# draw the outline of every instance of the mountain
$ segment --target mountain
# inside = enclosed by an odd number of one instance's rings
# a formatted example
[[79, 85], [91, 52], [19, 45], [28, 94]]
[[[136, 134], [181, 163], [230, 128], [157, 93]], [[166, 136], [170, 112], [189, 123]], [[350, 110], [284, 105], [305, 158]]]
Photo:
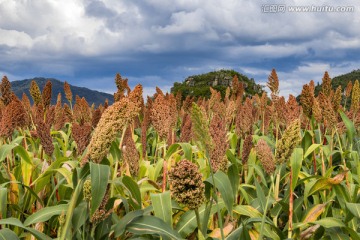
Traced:
[[262, 87], [255, 83], [254, 79], [249, 79], [248, 77], [233, 70], [224, 70], [215, 71], [206, 73], [205, 74], [195, 75], [188, 77], [181, 83], [175, 82], [173, 88], [172, 86], [171, 91], [174, 95], [181, 91], [183, 99], [188, 95], [192, 96], [196, 98], [201, 97], [209, 98], [211, 96], [210, 87], [220, 91], [223, 98], [227, 87], [231, 87], [233, 78], [235, 75], [239, 78], [237, 79], [244, 84], [245, 91], [245, 95], [253, 95], [262, 92]]
[[[337, 76], [333, 78], [331, 82], [332, 83], [332, 87], [335, 91], [337, 87], [341, 85], [343, 91], [345, 89], [349, 82], [350, 80], [354, 85], [355, 80], [359, 80], [360, 82], [360, 69], [357, 70], [353, 70], [352, 72]], [[322, 84], [320, 84], [315, 87], [315, 94], [318, 95], [318, 94], [321, 90], [322, 86]]]
[[[360, 69], [357, 70], [354, 70], [351, 72], [340, 75], [333, 78], [332, 77], [331, 82], [332, 88], [335, 92], [339, 85], [340, 87], [341, 85], [342, 91], [346, 91], [345, 90], [347, 86], [350, 81], [351, 81], [353, 85], [356, 79], [360, 81]], [[322, 84], [320, 84], [319, 81], [315, 87], [315, 96], [319, 96], [318, 95], [322, 88]], [[346, 106], [347, 104], [348, 107], [351, 102], [351, 97], [346, 99]], [[299, 103], [300, 101], [301, 94], [300, 93], [296, 98]], [[342, 104], [344, 104], [345, 103], [345, 99], [343, 96], [342, 98]]]
[[[19, 80], [11, 82], [12, 90], [21, 100], [23, 92], [27, 95], [31, 101], [32, 99], [29, 91], [31, 80], [35, 80], [39, 87], [41, 91], [42, 91], [47, 81], [50, 80], [52, 84], [52, 98], [51, 103], [56, 105], [57, 96], [60, 92], [62, 96], [62, 103], [68, 103], [67, 99], [65, 98], [64, 89], [64, 82], [53, 78], [36, 77], [32, 79]], [[113, 102], [113, 95], [93, 90], [83, 87], [79, 87], [70, 85], [73, 97], [73, 103], [75, 100], [75, 96], [78, 95], [80, 97], [85, 97], [90, 106], [94, 103], [97, 106], [104, 103], [107, 98], [110, 104], [114, 103]]]

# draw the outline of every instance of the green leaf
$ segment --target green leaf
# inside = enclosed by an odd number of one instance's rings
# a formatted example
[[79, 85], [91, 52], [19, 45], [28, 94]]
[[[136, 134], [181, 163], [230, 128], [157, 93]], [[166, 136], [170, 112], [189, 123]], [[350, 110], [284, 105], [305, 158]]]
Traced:
[[[299, 174], [302, 166], [303, 156], [303, 149], [301, 148], [295, 148], [292, 154], [290, 159], [290, 163], [292, 168], [292, 189], [294, 190], [296, 186]], [[309, 150], [312, 146], [310, 146]], [[304, 158], [306, 158], [305, 156]]]
[[124, 176], [122, 179], [122, 182], [124, 185], [129, 191], [132, 197], [132, 201], [135, 203], [136, 207], [136, 209], [140, 209], [142, 204], [141, 199], [141, 193], [138, 185], [132, 178], [128, 176]]
[[226, 155], [229, 161], [233, 164], [237, 164], [237, 160], [235, 156], [229, 148], [226, 152]]
[[24, 228], [24, 226], [20, 220], [12, 217], [11, 218], [1, 219], [0, 221], [0, 225], [6, 224], [16, 226], [22, 228]]
[[356, 132], [354, 124], [346, 115], [344, 112], [339, 110], [339, 113], [347, 129], [347, 131], [346, 133], [350, 143], [354, 142], [353, 141], [354, 135]]
[[339, 219], [331, 217], [327, 217], [329, 218], [325, 218], [315, 221], [311, 222], [314, 224], [318, 224], [324, 227], [324, 228], [341, 227], [345, 227], [345, 224]]
[[163, 167], [164, 159], [159, 159], [156, 164], [155, 167], [155, 169], [153, 179], [150, 180], [154, 180], [152, 181], [156, 182], [158, 177], [159, 177], [160, 174], [163, 169]]
[[31, 179], [33, 172], [33, 166], [34, 165], [30, 164], [22, 158], [21, 161], [21, 168], [23, 181], [24, 185], [29, 186], [31, 181]]
[[95, 212], [99, 207], [104, 197], [107, 187], [110, 170], [109, 166], [100, 164], [90, 163], [91, 186], [91, 194], [92, 198], [90, 215], [93, 215]]
[[234, 212], [240, 215], [249, 216], [247, 217], [254, 218], [258, 218], [262, 217], [262, 215], [258, 210], [253, 207], [249, 205], [239, 205], [234, 207]]
[[333, 229], [331, 230], [333, 231], [328, 231], [327, 236], [329, 236], [331, 240], [351, 240], [351, 239], [348, 234], [344, 234], [343, 232]]
[[[84, 182], [84, 178], [81, 178], [78, 182], [72, 196], [67, 209], [66, 214], [65, 224], [64, 225], [59, 239], [62, 240], [73, 237], [72, 236], [71, 229], [72, 220], [74, 212], [75, 209], [78, 201], [78, 199], [82, 191]], [[74, 171], [74, 175], [76, 175], [76, 171]], [[85, 172], [87, 169], [84, 170], [84, 166], [83, 169]]]
[[59, 215], [62, 213], [64, 213], [67, 211], [68, 205], [66, 204], [60, 204], [62, 205], [53, 206], [44, 208], [35, 213], [31, 215], [25, 220], [24, 225], [27, 226], [31, 225], [32, 224], [40, 222], [44, 222], [51, 218], [52, 216]]
[[121, 152], [119, 148], [119, 144], [116, 143], [116, 141], [113, 141], [111, 144], [110, 150], [109, 151], [115, 162], [116, 161], [120, 161], [121, 157]]
[[87, 207], [88, 203], [86, 201], [82, 201], [74, 210], [73, 218], [72, 219], [72, 223], [73, 231], [76, 232], [86, 221], [89, 216], [88, 215]]
[[40, 232], [34, 229], [29, 227], [25, 227], [18, 219], [14, 218], [8, 218], [4, 219], [1, 219], [0, 221], [0, 225], [1, 225], [5, 224], [14, 226], [22, 228], [28, 231], [29, 232], [38, 239], [43, 240], [51, 240], [51, 238]]
[[25, 148], [20, 145], [14, 148], [14, 154], [18, 154], [24, 161], [31, 165], [33, 164], [31, 159], [28, 153], [25, 149]]
[[346, 203], [346, 206], [349, 210], [355, 217], [360, 218], [360, 203]]
[[241, 224], [238, 228], [233, 231], [230, 235], [226, 237], [226, 240], [237, 240], [242, 239], [247, 240], [251, 240], [249, 233], [249, 230], [247, 229], [242, 225]]
[[350, 194], [348, 188], [341, 184], [338, 184], [333, 186], [333, 190], [335, 191], [336, 195], [336, 197], [342, 209], [344, 210], [346, 209], [346, 205], [344, 205], [348, 202], [351, 202]]
[[17, 235], [12, 231], [9, 229], [1, 229], [0, 232], [0, 240], [9, 240], [9, 239], [13, 240], [17, 240], [19, 239]]
[[[183, 214], [181, 216], [176, 226], [176, 229], [181, 235], [184, 238], [194, 231], [197, 226], [196, 216], [194, 211], [192, 209], [191, 211], [187, 211]], [[218, 204], [213, 205], [210, 213], [211, 215], [217, 212], [218, 208], [222, 209], [224, 206], [224, 201], [220, 198]], [[203, 219], [206, 211], [205, 205], [202, 205], [199, 209], [200, 220], [201, 219]]]
[[[256, 190], [257, 194], [257, 197], [259, 201], [262, 212], [263, 211], [265, 210], [266, 201], [266, 197], [264, 193], [263, 189], [258, 182], [259, 181], [255, 181]], [[266, 214], [265, 212], [264, 214]]]
[[314, 194], [319, 191], [324, 190], [331, 188], [332, 184], [330, 183], [330, 179], [328, 178], [319, 178], [319, 180], [318, 178], [312, 187], [311, 187], [307, 196], [310, 196]]
[[184, 153], [185, 160], [186, 159], [190, 161], [192, 161], [192, 145], [189, 143], [179, 143], [179, 144], [181, 147]]
[[[258, 210], [253, 207], [249, 205], [239, 205], [234, 207], [234, 212], [240, 215], [251, 217], [245, 222], [249, 223], [254, 222], [261, 222], [262, 220], [262, 216], [263, 216]], [[270, 219], [265, 219], [265, 223], [267, 223], [264, 227], [264, 234], [272, 239], [280, 239], [281, 233], [278, 231], [273, 231], [276, 230], [270, 227], [274, 225], [273, 224]], [[256, 225], [260, 228], [260, 223]]]
[[13, 149], [18, 145], [12, 144], [5, 144], [0, 146], [0, 163], [4, 160], [11, 151]]
[[314, 134], [312, 131], [306, 130], [305, 132], [304, 130], [304, 134], [303, 136], [301, 145], [304, 150], [307, 150], [312, 144], [312, 142]]
[[171, 227], [172, 227], [172, 211], [171, 196], [169, 190], [165, 192], [156, 194], [150, 194], [151, 199], [153, 208], [154, 210], [155, 216], [161, 219], [165, 222]]
[[[47, 171], [44, 172], [37, 178], [31, 183], [31, 186], [35, 186], [38, 182], [50, 175], [53, 174], [54, 170], [55, 170], [60, 167], [61, 164], [69, 160], [65, 157], [62, 157], [57, 159], [45, 170]], [[43, 188], [44, 187], [40, 187], [41, 191]]]
[[132, 233], [141, 235], [144, 234], [159, 235], [167, 239], [182, 239], [179, 233], [174, 230], [167, 224], [162, 220], [161, 219], [154, 216], [142, 216], [135, 219], [128, 225], [127, 230]]
[[176, 152], [178, 151], [179, 145], [180, 144], [176, 143], [174, 144], [173, 144], [167, 149], [165, 159], [169, 159], [171, 156], [172, 155]]
[[[232, 215], [232, 211], [234, 200], [233, 189], [232, 191], [231, 183], [228, 176], [223, 172], [221, 171], [217, 171], [214, 175], [215, 185], [216, 187], [219, 191], [225, 203], [225, 205], [231, 216]], [[212, 180], [212, 177], [209, 177], [206, 181], [213, 185], [214, 187], [214, 184]]]
[[7, 214], [7, 188], [0, 187], [0, 219], [5, 218], [6, 218]]
[[303, 158], [305, 159], [306, 158], [313, 152], [322, 145], [320, 144], [312, 144], [306, 151]]
[[326, 204], [316, 204], [303, 216], [303, 220], [301, 222], [305, 224], [309, 222], [311, 222], [316, 221], [319, 216], [325, 211]]
[[232, 188], [234, 197], [235, 199], [238, 191], [238, 190], [240, 179], [239, 170], [237, 164], [232, 164], [228, 169], [228, 176], [231, 183]]
[[130, 212], [123, 217], [114, 225], [113, 225], [111, 229], [114, 231], [115, 238], [117, 238], [123, 234], [124, 233], [127, 226], [130, 223], [136, 218], [142, 216], [144, 212], [143, 210], [138, 210]]

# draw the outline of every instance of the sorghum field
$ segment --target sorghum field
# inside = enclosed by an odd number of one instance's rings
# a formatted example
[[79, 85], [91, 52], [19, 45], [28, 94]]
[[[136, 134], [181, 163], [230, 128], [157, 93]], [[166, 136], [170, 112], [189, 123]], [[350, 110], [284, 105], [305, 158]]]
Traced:
[[224, 98], [213, 89], [211, 99], [181, 99], [181, 95], [165, 94], [159, 89], [153, 97], [144, 101], [140, 84], [131, 90], [127, 81], [117, 74], [115, 80], [118, 91], [114, 94], [115, 103], [111, 105], [89, 106], [86, 99], [73, 96], [69, 85], [65, 82], [64, 87], [67, 104], [62, 104], [60, 94], [56, 105], [50, 105], [52, 91], [50, 81], [41, 92], [34, 80], [31, 85], [32, 102], [25, 94], [21, 100], [12, 93], [9, 80], [4, 76], [1, 83], [0, 122], [0, 239], [237, 239], [360, 239], [360, 164], [359, 160], [360, 142], [360, 88], [358, 80], [343, 89], [332, 90], [330, 77], [326, 71], [322, 80], [322, 89], [318, 96], [314, 96], [314, 81], [303, 86], [300, 103], [291, 95], [287, 100], [279, 95], [279, 81], [275, 70], [272, 70], [267, 84], [271, 92], [249, 98], [244, 92], [244, 85], [235, 77]]

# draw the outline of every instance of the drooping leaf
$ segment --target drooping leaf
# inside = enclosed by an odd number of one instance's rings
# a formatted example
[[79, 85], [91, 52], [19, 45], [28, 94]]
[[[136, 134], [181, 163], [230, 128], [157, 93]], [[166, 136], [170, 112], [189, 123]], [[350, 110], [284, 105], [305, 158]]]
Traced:
[[0, 240], [9, 240], [9, 239], [13, 240], [17, 240], [20, 238], [14, 233], [16, 232], [14, 232], [9, 229], [1, 229], [0, 232]]
[[306, 223], [316, 221], [319, 216], [325, 211], [325, 208], [326, 204], [318, 204], [314, 206], [313, 206], [303, 218], [303, 219], [302, 223]]
[[[196, 217], [195, 213], [192, 209], [191, 211], [187, 211], [183, 214], [182, 215], [178, 222], [176, 226], [176, 229], [180, 234], [184, 238], [194, 231], [197, 226]], [[221, 209], [225, 206], [223, 200], [219, 198], [218, 204], [214, 204], [211, 209], [210, 214], [211, 215], [217, 212], [218, 208]], [[201, 219], [203, 219], [206, 211], [204, 204], [199, 209], [200, 220]]]
[[258, 218], [262, 217], [262, 215], [258, 210], [253, 207], [249, 205], [238, 205], [234, 207], [234, 212], [240, 215], [249, 216], [247, 217], [254, 218]]
[[43, 240], [51, 240], [51, 238], [42, 233], [35, 229], [30, 227], [25, 227], [21, 222], [21, 221], [15, 218], [7, 218], [5, 219], [1, 219], [0, 221], [0, 225], [6, 224], [18, 227], [26, 230], [29, 232], [38, 239]]
[[312, 144], [306, 151], [303, 158], [305, 159], [306, 158], [318, 148], [322, 145], [320, 144]]
[[11, 151], [13, 149], [18, 145], [12, 144], [5, 144], [0, 146], [0, 163], [6, 158]]
[[132, 221], [127, 227], [127, 230], [132, 233], [141, 235], [144, 234], [159, 235], [166, 239], [179, 239], [179, 240], [183, 239], [178, 232], [174, 230], [166, 223], [162, 220], [161, 219], [154, 216], [140, 216]]
[[345, 224], [339, 219], [332, 217], [326, 217], [328, 218], [323, 218], [319, 220], [311, 222], [314, 224], [318, 224], [324, 227], [324, 228], [341, 227], [345, 227]]
[[326, 178], [322, 177], [322, 178], [317, 179], [315, 183], [310, 189], [308, 195], [309, 196], [313, 195], [314, 194], [319, 191], [323, 190], [330, 189], [332, 185], [331, 186], [330, 178]]
[[169, 159], [171, 156], [172, 155], [176, 152], [177, 152], [180, 145], [177, 143], [170, 145], [166, 152], [166, 154], [165, 159]]
[[25, 161], [29, 164], [32, 165], [32, 160], [28, 153], [23, 146], [19, 145], [14, 148], [14, 154], [17, 154], [18, 155]]
[[56, 206], [46, 207], [31, 215], [25, 220], [24, 225], [27, 226], [31, 225], [32, 224], [40, 222], [44, 222], [51, 218], [52, 216], [59, 215], [62, 213], [66, 213], [68, 206], [67, 204], [62, 204]]
[[124, 233], [127, 226], [130, 223], [136, 218], [142, 216], [144, 212], [143, 210], [136, 210], [128, 213], [123, 217], [114, 225], [113, 225], [111, 229], [114, 231], [114, 234], [116, 238], [120, 236]]
[[252, 239], [249, 234], [250, 233], [248, 229], [247, 229], [242, 225], [241, 225], [231, 233], [226, 239], [227, 240], [237, 240], [241, 239], [246, 240], [250, 240]]
[[[234, 228], [234, 227], [233, 223], [228, 223], [227, 225], [223, 227], [224, 238], [225, 237], [227, 237], [231, 232]], [[217, 228], [213, 230], [209, 235], [209, 237], [211, 237], [216, 239], [220, 239], [221, 237], [221, 232], [220, 228]]]

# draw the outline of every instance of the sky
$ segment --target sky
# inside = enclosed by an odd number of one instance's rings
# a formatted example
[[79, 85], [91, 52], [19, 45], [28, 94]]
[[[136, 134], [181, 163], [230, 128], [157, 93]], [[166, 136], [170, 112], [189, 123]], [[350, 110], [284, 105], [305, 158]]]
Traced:
[[277, 71], [280, 82], [280, 95], [299, 94], [303, 85], [311, 80], [319, 83], [325, 71], [334, 77], [360, 68], [360, 3], [356, 0], [230, 0], [50, 0], [0, 0], [0, 76], [6, 75], [11, 81], [37, 77], [56, 78], [74, 85], [111, 93], [116, 91], [114, 79], [117, 72], [129, 80], [131, 88], [139, 83], [143, 85], [145, 95], [154, 93], [156, 85], [168, 92], [174, 82], [182, 82], [187, 76], [223, 69], [232, 69], [255, 79], [256, 83], [265, 85], [268, 76], [274, 67]]

